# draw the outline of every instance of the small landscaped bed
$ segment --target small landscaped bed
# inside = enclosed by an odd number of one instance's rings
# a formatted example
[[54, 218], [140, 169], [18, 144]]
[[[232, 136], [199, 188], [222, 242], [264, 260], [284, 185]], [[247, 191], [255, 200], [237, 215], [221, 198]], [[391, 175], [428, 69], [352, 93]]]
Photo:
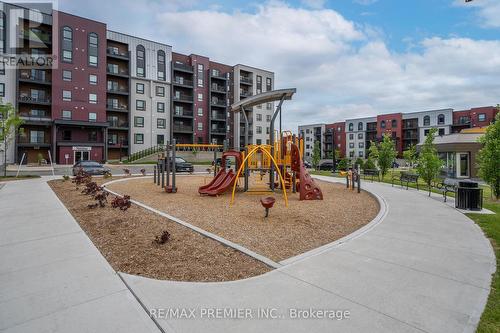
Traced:
[[[124, 211], [111, 207], [112, 195], [107, 198], [108, 202], [105, 207], [88, 208], [88, 205], [97, 203], [88, 195], [82, 194], [83, 184], [76, 190], [76, 185], [69, 181], [56, 180], [48, 183], [89, 237], [115, 270], [122, 272], [159, 279], [186, 281], [225, 281], [241, 279], [262, 274], [270, 270], [268, 266], [242, 253], [217, 242], [156, 214], [134, 205]], [[165, 243], [159, 244], [155, 239], [160, 239], [165, 230], [171, 235]], [[98, 185], [110, 179], [95, 178]]]
[[244, 246], [257, 253], [276, 261], [280, 261], [313, 249], [341, 238], [355, 231], [369, 222], [377, 215], [379, 208], [377, 200], [364, 190], [359, 194], [354, 191], [346, 189], [344, 185], [317, 181], [323, 193], [324, 201], [299, 201], [299, 194], [289, 194], [289, 207], [285, 207], [282, 195], [279, 191], [272, 194], [277, 200], [268, 217], [264, 219], [265, 211], [258, 200], [270, 194], [255, 195], [237, 192], [234, 205], [230, 206], [231, 191], [217, 197], [203, 197], [198, 194], [198, 187], [210, 181], [211, 176], [177, 176], [178, 193], [168, 194], [154, 184], [152, 178], [140, 178], [109, 184], [107, 188], [121, 194], [128, 194], [135, 200], [236, 243]]

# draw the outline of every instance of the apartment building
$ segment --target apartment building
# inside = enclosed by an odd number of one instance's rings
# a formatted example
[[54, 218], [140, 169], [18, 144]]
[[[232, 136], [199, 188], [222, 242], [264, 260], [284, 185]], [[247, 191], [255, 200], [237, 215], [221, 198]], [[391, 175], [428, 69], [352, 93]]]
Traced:
[[172, 107], [171, 114], [173, 127], [172, 134], [178, 143], [207, 143], [222, 144], [227, 137], [230, 129], [230, 118], [227, 110], [233, 99], [230, 82], [233, 74], [232, 66], [211, 61], [208, 57], [193, 54], [187, 55], [173, 52], [172, 63]]
[[[247, 97], [269, 91], [274, 90], [274, 73], [272, 72], [240, 64], [233, 67], [233, 102], [235, 103]], [[263, 105], [258, 105], [245, 111], [249, 123], [248, 144], [269, 144], [270, 125], [274, 109], [274, 102]], [[242, 114], [230, 114], [233, 125], [230, 134], [231, 143], [236, 150], [244, 146], [245, 135], [244, 118]]]
[[[11, 8], [21, 12], [18, 24], [19, 34], [10, 33], [11, 15], [4, 15], [0, 20], [2, 32], [0, 40], [1, 53], [18, 55], [22, 53], [44, 57], [54, 56], [57, 60], [53, 66], [30, 68], [0, 66], [0, 97], [6, 102], [11, 102], [24, 120], [24, 124], [8, 150], [7, 163], [19, 163], [23, 155], [25, 163], [36, 163], [40, 158], [49, 161], [49, 155], [55, 163], [71, 164], [79, 160], [96, 160], [121, 159], [135, 152], [163, 143], [175, 137], [179, 143], [223, 143], [227, 138], [231, 146], [240, 147], [240, 119], [236, 120], [228, 111], [228, 105], [249, 96], [274, 89], [274, 73], [244, 65], [232, 66], [215, 62], [204, 56], [173, 53], [171, 46], [118, 32], [107, 30], [106, 24], [48, 8], [39, 18], [27, 8], [1, 3], [3, 11], [7, 13]], [[269, 126], [275, 104], [269, 103], [247, 111], [251, 123], [249, 143], [266, 143], [269, 137]]]
[[346, 149], [345, 144], [346, 146], [345, 122], [337, 122], [332, 124], [326, 124], [325, 129], [323, 149], [323, 155], [325, 159], [330, 156], [334, 149], [339, 152], [339, 157], [344, 157]]
[[463, 129], [477, 127], [483, 127], [487, 126], [494, 120], [497, 113], [498, 113], [498, 108], [491, 106], [483, 107], [472, 108], [468, 110], [455, 111], [453, 114], [452, 133], [458, 133]]
[[327, 152], [323, 148], [325, 140], [326, 126], [325, 124], [314, 124], [310, 125], [299, 126], [298, 130], [300, 137], [302, 137], [304, 141], [304, 157], [307, 161], [311, 161], [313, 154], [315, 143], [319, 142], [320, 147], [321, 151], [321, 158], [325, 158], [327, 156]]
[[171, 46], [113, 31], [107, 31], [107, 38], [107, 110], [108, 132], [108, 159], [115, 159], [160, 144], [164, 144], [170, 136], [170, 118], [169, 114], [171, 82], [171, 68], [172, 50]]
[[370, 141], [373, 141], [373, 135], [377, 133], [377, 129], [376, 125], [377, 121], [377, 117], [367, 117], [365, 118], [350, 119], [346, 120], [345, 130], [346, 140], [346, 157], [353, 159], [359, 158], [366, 158], [367, 154], [367, 147]]

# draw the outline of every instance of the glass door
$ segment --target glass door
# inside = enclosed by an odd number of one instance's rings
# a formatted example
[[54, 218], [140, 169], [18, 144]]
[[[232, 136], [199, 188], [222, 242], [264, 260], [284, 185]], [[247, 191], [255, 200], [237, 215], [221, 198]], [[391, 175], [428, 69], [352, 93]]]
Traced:
[[90, 155], [89, 151], [75, 151], [74, 154], [74, 163], [81, 161], [88, 160], [90, 160]]
[[469, 176], [469, 153], [457, 153], [456, 156], [457, 161], [456, 164], [457, 174], [457, 178], [468, 178]]

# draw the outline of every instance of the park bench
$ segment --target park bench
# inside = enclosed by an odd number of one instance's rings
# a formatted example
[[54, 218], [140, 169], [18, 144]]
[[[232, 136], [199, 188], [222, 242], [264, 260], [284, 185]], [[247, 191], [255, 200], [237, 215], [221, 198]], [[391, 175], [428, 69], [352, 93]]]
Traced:
[[406, 189], [408, 189], [409, 182], [410, 183], [415, 183], [416, 185], [417, 190], [419, 190], [419, 186], [418, 181], [419, 175], [405, 172], [401, 172], [399, 176], [393, 176], [392, 179], [392, 186], [393, 186], [395, 181], [399, 180], [401, 187], [403, 187], [403, 184], [406, 183]]
[[371, 180], [373, 183], [373, 179], [375, 175], [380, 183], [380, 174], [379, 170], [375, 169], [366, 169], [364, 170], [363, 171], [363, 175], [365, 180], [366, 180], [366, 176], [371, 176]]
[[444, 197], [444, 202], [448, 201], [447, 200], [447, 194], [450, 193], [455, 193], [456, 191], [457, 184], [455, 180], [448, 178], [439, 178], [438, 180], [434, 182], [433, 187], [438, 191], [442, 193]]

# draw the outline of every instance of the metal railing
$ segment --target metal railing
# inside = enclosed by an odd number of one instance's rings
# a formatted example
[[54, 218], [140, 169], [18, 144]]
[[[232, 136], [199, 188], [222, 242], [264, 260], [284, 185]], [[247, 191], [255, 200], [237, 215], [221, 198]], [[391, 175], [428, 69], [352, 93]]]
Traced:
[[126, 50], [125, 52], [113, 49], [114, 48], [107, 48], [107, 54], [111, 55], [118, 56], [126, 58], [129, 58], [128, 52]]
[[107, 120], [108, 124], [110, 127], [121, 128], [128, 128], [129, 126], [128, 122], [126, 122], [118, 120]]
[[193, 117], [193, 111], [191, 110], [184, 110], [178, 111], [174, 110], [173, 116], [180, 116], [180, 117], [184, 116], [189, 117]]
[[114, 93], [127, 93], [129, 92], [128, 88], [123, 87], [113, 88], [109, 88], [108, 86], [107, 91], [107, 92]]
[[188, 86], [192, 87], [193, 85], [193, 81], [191, 80], [186, 79], [182, 78], [176, 77], [173, 82], [176, 84]]
[[174, 69], [178, 69], [190, 71], [192, 72], [193, 71], [193, 67], [189, 65], [179, 63], [175, 63], [175, 61], [173, 65]]
[[219, 106], [224, 107], [226, 107], [226, 102], [222, 100], [213, 100], [212, 98], [211, 103], [211, 105]]
[[174, 124], [173, 127], [173, 131], [179, 131], [188, 132], [192, 132], [193, 130], [192, 126], [184, 125], [178, 125]]
[[175, 95], [174, 93], [173, 100], [176, 101], [186, 101], [191, 102], [193, 101], [193, 97], [194, 96], [185, 94]]
[[253, 83], [253, 79], [249, 77], [241, 76], [240, 77], [240, 82], [245, 83], [251, 84]]
[[19, 102], [30, 103], [51, 103], [51, 102], [50, 98], [43, 98], [28, 96], [19, 96], [18, 99]]

